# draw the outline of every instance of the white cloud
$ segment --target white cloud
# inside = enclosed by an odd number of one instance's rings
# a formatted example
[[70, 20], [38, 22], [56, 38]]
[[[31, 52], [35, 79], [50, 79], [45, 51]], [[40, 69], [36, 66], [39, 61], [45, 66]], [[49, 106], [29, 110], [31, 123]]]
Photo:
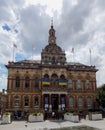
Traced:
[[60, 13], [62, 11], [60, 11], [62, 7], [62, 0], [50, 1], [52, 0], [30, 0], [26, 1], [26, 7], [30, 5], [38, 5], [38, 4], [46, 7], [45, 13], [46, 11], [47, 15], [48, 13], [52, 18], [54, 14], [52, 14], [56, 11]]
[[[103, 0], [97, 1], [99, 0], [86, 0], [88, 1], [80, 0], [59, 0], [55, 1], [43, 0], [8, 0], [8, 3], [6, 0], [0, 1], [0, 13], [1, 11], [0, 20], [0, 58], [1, 56], [0, 64], [2, 68], [2, 64], [7, 64], [8, 60], [13, 60], [13, 41], [17, 46], [17, 50], [15, 47], [15, 52], [17, 59], [21, 59], [32, 58], [32, 46], [33, 44], [37, 47], [33, 53], [33, 59], [40, 59], [40, 55], [41, 51], [48, 43], [48, 32], [50, 27], [51, 21], [52, 16], [54, 20], [54, 27], [56, 31], [57, 43], [59, 45], [66, 51], [67, 57], [67, 61], [73, 61], [73, 57], [70, 51], [73, 46], [74, 48], [75, 54], [74, 58], [76, 62], [80, 62], [85, 64], [90, 65], [90, 59], [89, 48], [91, 48], [91, 61], [92, 65], [96, 65], [99, 70], [97, 73], [97, 77], [98, 85], [104, 83], [105, 76], [104, 72], [105, 68], [104, 69], [105, 59], [104, 61], [105, 53], [105, 16], [105, 1]], [[2, 72], [0, 76], [3, 78], [3, 82], [2, 87], [0, 84], [0, 89], [6, 86], [6, 79], [7, 73]], [[2, 30], [2, 26], [6, 24], [12, 29], [10, 31]]]

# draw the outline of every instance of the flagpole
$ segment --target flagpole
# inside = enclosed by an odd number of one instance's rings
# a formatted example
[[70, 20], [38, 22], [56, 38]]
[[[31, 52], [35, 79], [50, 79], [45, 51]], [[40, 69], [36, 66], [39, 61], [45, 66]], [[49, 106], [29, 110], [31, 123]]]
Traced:
[[74, 61], [74, 51], [73, 53], [73, 63]]
[[33, 59], [33, 44], [32, 46], [32, 61]]
[[35, 49], [35, 45], [32, 45], [32, 61], [33, 59], [33, 50]]
[[14, 43], [13, 45], [13, 63], [14, 61]]
[[90, 55], [90, 67], [91, 65], [91, 49], [89, 49]]
[[17, 46], [14, 42], [13, 45], [13, 63], [15, 58], [14, 49], [18, 47]]
[[73, 55], [73, 63], [74, 61], [74, 49], [73, 47], [71, 51]]

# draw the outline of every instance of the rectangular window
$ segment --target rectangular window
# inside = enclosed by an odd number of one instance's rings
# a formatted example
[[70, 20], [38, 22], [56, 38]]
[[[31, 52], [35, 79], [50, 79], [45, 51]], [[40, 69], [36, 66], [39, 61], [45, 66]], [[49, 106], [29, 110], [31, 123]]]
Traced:
[[82, 85], [81, 80], [77, 80], [77, 89], [82, 89]]
[[25, 97], [24, 104], [24, 106], [29, 106], [29, 98], [27, 97]]
[[74, 106], [74, 101], [73, 97], [70, 97], [69, 100], [69, 104], [70, 106]]
[[72, 88], [71, 89], [73, 88], [73, 84], [71, 79], [69, 79], [68, 82], [68, 88]]

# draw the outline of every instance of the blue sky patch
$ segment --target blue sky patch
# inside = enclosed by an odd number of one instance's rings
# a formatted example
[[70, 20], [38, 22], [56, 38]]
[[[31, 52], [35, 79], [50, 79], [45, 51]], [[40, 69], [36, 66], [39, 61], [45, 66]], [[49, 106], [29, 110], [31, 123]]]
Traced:
[[4, 64], [0, 64], [0, 76], [3, 74], [7, 75], [7, 70]]
[[2, 26], [3, 30], [10, 31], [12, 29], [6, 24]]
[[15, 58], [15, 60], [16, 62], [21, 61], [26, 59], [26, 56], [23, 55], [19, 53], [16, 53]]

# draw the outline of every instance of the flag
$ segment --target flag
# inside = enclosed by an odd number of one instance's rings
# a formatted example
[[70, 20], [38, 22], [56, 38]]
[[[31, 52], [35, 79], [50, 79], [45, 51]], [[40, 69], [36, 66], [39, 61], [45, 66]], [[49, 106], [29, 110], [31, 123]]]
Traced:
[[67, 80], [65, 79], [60, 79], [59, 81], [59, 85], [62, 86], [66, 86], [67, 84]]
[[42, 80], [42, 84], [45, 85], [50, 85], [50, 80], [46, 78]]
[[14, 42], [13, 47], [17, 48], [17, 46]]
[[74, 53], [74, 48], [72, 48], [71, 52]]
[[35, 49], [35, 45], [32, 45], [32, 49]]

